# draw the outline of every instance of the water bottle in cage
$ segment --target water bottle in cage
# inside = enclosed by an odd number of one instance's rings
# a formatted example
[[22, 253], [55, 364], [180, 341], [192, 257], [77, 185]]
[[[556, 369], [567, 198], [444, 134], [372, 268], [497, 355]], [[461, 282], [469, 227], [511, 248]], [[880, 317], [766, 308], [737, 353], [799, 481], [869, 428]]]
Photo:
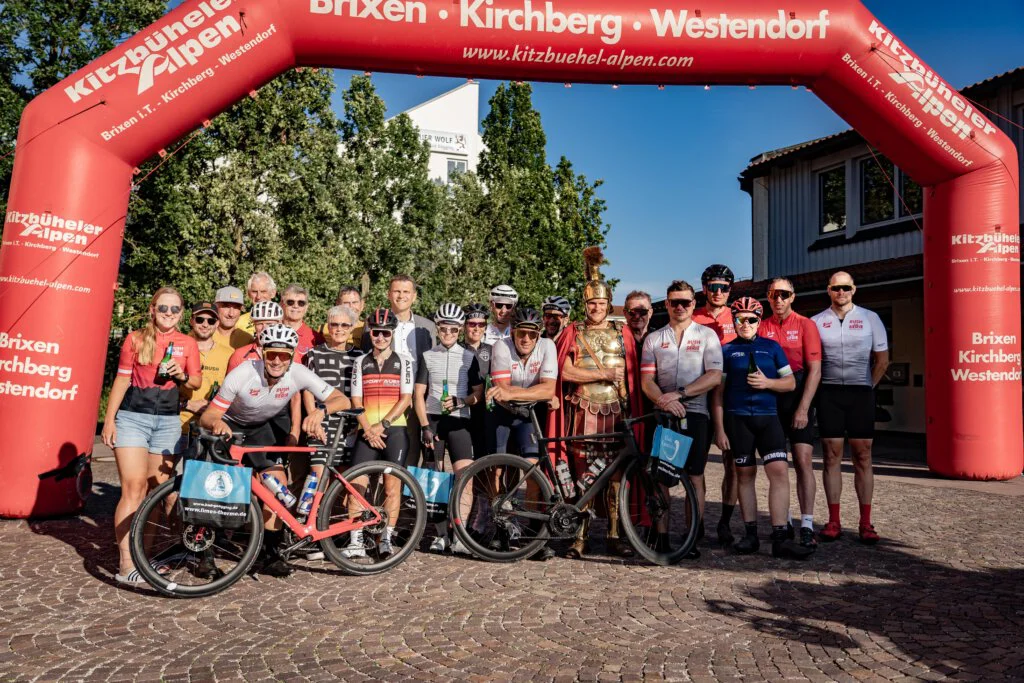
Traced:
[[555, 466], [556, 475], [564, 495], [571, 498], [575, 492], [575, 488], [573, 478], [568, 463], [562, 460], [558, 460]]

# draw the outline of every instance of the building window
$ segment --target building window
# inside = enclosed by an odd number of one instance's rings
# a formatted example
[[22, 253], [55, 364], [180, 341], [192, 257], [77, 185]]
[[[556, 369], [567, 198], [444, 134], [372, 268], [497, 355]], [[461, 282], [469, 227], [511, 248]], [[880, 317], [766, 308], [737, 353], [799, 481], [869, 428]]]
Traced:
[[899, 172], [900, 180], [900, 193], [902, 197], [902, 201], [899, 208], [900, 218], [921, 215], [923, 211], [923, 192], [921, 186], [900, 170]]
[[923, 209], [923, 195], [921, 187], [886, 158], [879, 156], [860, 160], [861, 198], [861, 224], [866, 226], [891, 221], [897, 217], [904, 218], [920, 215]]
[[819, 224], [821, 233], [827, 234], [846, 229], [846, 177], [845, 166], [841, 166], [819, 173]]
[[447, 161], [447, 173], [450, 180], [455, 174], [464, 173], [467, 171], [467, 162], [463, 160], [449, 158]]

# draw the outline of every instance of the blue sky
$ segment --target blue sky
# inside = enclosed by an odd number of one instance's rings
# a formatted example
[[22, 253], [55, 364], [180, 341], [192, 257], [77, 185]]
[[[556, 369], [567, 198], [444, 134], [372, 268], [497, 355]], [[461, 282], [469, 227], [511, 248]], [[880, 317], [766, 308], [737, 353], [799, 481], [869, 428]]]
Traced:
[[[753, 155], [838, 131], [849, 127], [812, 94], [787, 88], [728, 88], [670, 87], [661, 92], [654, 86], [621, 87], [577, 85], [568, 90], [561, 84], [534, 83], [534, 104], [542, 116], [552, 163], [565, 154], [587, 178], [606, 181], [600, 192], [609, 205], [605, 217], [612, 227], [608, 242], [606, 275], [620, 279], [616, 303], [632, 288], [645, 289], [660, 299], [669, 280], [683, 278], [695, 283], [708, 263], [727, 262], [740, 277], [751, 275], [749, 196], [740, 190], [736, 178]], [[1024, 64], [1024, 0], [987, 0], [977, 3], [924, 0], [866, 0], [866, 4], [893, 33], [952, 84], [961, 87]], [[375, 85], [393, 115], [465, 82], [460, 79], [374, 74]], [[481, 117], [487, 114], [487, 102], [497, 86], [497, 81], [481, 82]], [[352, 72], [337, 71], [338, 87], [346, 87]]]

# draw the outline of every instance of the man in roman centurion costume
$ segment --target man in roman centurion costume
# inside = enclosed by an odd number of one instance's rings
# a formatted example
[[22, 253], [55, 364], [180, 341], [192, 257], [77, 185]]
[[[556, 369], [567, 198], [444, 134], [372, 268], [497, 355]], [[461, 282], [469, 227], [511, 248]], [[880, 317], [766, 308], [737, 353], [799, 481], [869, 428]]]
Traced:
[[[558, 340], [558, 361], [561, 372], [556, 394], [562, 398], [562, 409], [551, 413], [548, 422], [548, 434], [572, 436], [612, 432], [619, 428], [623, 419], [642, 412], [642, 393], [640, 387], [639, 356], [633, 336], [622, 325], [608, 320], [612, 302], [612, 291], [599, 272], [604, 259], [600, 247], [589, 247], [584, 252], [587, 282], [584, 288], [585, 320], [568, 326]], [[578, 481], [590, 463], [599, 458], [610, 464], [623, 446], [621, 439], [595, 439], [550, 444], [553, 457], [568, 459]], [[608, 517], [608, 551], [626, 558], [635, 553], [628, 543], [619, 537], [618, 500], [620, 483], [618, 479], [606, 488], [604, 502]], [[589, 519], [582, 527], [567, 556], [580, 557], [585, 550], [589, 526]]]

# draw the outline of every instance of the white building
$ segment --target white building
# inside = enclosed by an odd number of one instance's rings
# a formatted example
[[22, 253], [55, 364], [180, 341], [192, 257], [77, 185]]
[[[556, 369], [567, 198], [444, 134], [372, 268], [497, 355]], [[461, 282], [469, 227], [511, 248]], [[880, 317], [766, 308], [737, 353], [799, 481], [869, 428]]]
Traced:
[[479, 131], [479, 83], [468, 82], [404, 112], [418, 128], [422, 137], [430, 144], [431, 152], [429, 170], [430, 178], [441, 184], [447, 184], [454, 172], [476, 171], [483, 144]]

